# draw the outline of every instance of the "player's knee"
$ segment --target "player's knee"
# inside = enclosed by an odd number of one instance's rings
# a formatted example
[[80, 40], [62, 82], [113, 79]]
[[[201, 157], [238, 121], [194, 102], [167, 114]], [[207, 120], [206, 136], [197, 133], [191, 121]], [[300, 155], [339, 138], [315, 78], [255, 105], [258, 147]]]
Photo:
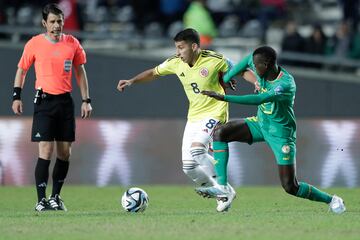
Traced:
[[45, 159], [50, 159], [52, 155], [54, 149], [54, 145], [52, 143], [46, 142], [40, 142], [39, 145], [39, 157]]
[[64, 161], [68, 161], [70, 157], [71, 154], [70, 151], [58, 151], [57, 154], [57, 158], [58, 158]]
[[286, 193], [287, 192], [288, 194], [295, 195], [296, 195], [298, 191], [298, 186], [295, 185], [294, 182], [290, 181], [292, 182], [282, 182], [282, 186]]
[[213, 141], [224, 141], [227, 139], [225, 138], [226, 136], [222, 127], [220, 127], [216, 129], [213, 134]]

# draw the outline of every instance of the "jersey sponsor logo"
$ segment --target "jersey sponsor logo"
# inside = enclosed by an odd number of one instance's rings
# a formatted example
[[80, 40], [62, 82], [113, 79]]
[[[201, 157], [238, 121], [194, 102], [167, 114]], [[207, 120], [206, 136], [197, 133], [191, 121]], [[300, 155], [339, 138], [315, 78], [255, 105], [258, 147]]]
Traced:
[[207, 77], [209, 74], [209, 70], [206, 68], [202, 68], [199, 73], [201, 77]]
[[285, 145], [281, 147], [283, 148], [281, 149], [284, 154], [288, 154], [290, 151], [290, 146], [289, 145]]
[[70, 60], [65, 60], [64, 63], [64, 71], [66, 72], [70, 72], [71, 70], [72, 65], [72, 61]]

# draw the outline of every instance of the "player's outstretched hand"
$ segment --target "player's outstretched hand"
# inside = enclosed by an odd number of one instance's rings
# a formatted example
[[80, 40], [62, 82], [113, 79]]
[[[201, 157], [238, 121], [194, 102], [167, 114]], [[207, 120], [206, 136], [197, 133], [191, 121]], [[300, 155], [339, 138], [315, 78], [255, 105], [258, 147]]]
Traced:
[[125, 87], [129, 86], [133, 83], [132, 82], [131, 80], [119, 80], [119, 82], [117, 86], [117, 88], [120, 92], [124, 91]]
[[201, 91], [201, 94], [206, 95], [208, 96], [216, 99], [222, 101], [224, 100], [224, 95], [217, 93], [213, 91], [209, 91], [203, 90], [205, 91]]

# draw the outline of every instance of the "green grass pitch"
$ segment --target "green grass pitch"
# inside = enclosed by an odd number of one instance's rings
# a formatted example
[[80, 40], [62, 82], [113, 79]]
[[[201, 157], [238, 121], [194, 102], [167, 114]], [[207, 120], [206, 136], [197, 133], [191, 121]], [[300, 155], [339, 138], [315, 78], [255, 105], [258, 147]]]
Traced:
[[229, 213], [216, 213], [215, 208], [215, 199], [204, 199], [196, 195], [192, 187], [188, 186], [149, 186], [140, 186], [146, 190], [150, 199], [150, 205], [144, 213], [127, 213], [122, 210], [120, 203], [121, 196], [126, 188], [120, 187], [109, 187], [99, 188], [88, 186], [65, 186], [62, 195], [69, 212], [51, 212], [37, 213], [33, 210], [35, 203], [35, 191], [33, 187], [0, 187], [0, 240], [18, 239], [35, 240], [78, 239], [95, 240], [120, 239], [128, 240], [135, 239], [150, 239], [163, 240], [183, 239], [187, 240], [234, 239], [292, 239], [332, 239], [360, 239], [360, 189], [350, 189], [340, 188], [326, 189], [331, 193], [335, 193], [344, 198], [347, 208], [347, 213], [339, 215], [328, 212], [327, 205], [293, 197], [288, 195], [279, 187], [242, 187], [237, 189], [237, 196]]

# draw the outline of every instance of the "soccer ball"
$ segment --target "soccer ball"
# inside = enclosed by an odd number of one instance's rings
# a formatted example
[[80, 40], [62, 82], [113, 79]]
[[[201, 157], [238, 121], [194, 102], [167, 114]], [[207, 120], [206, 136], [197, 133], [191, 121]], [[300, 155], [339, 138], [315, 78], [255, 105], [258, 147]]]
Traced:
[[147, 194], [143, 189], [135, 187], [131, 187], [133, 188], [129, 188], [127, 191], [126, 190], [122, 196], [121, 201], [122, 206], [126, 211], [131, 212], [143, 212], [148, 207], [149, 203], [149, 198]]

